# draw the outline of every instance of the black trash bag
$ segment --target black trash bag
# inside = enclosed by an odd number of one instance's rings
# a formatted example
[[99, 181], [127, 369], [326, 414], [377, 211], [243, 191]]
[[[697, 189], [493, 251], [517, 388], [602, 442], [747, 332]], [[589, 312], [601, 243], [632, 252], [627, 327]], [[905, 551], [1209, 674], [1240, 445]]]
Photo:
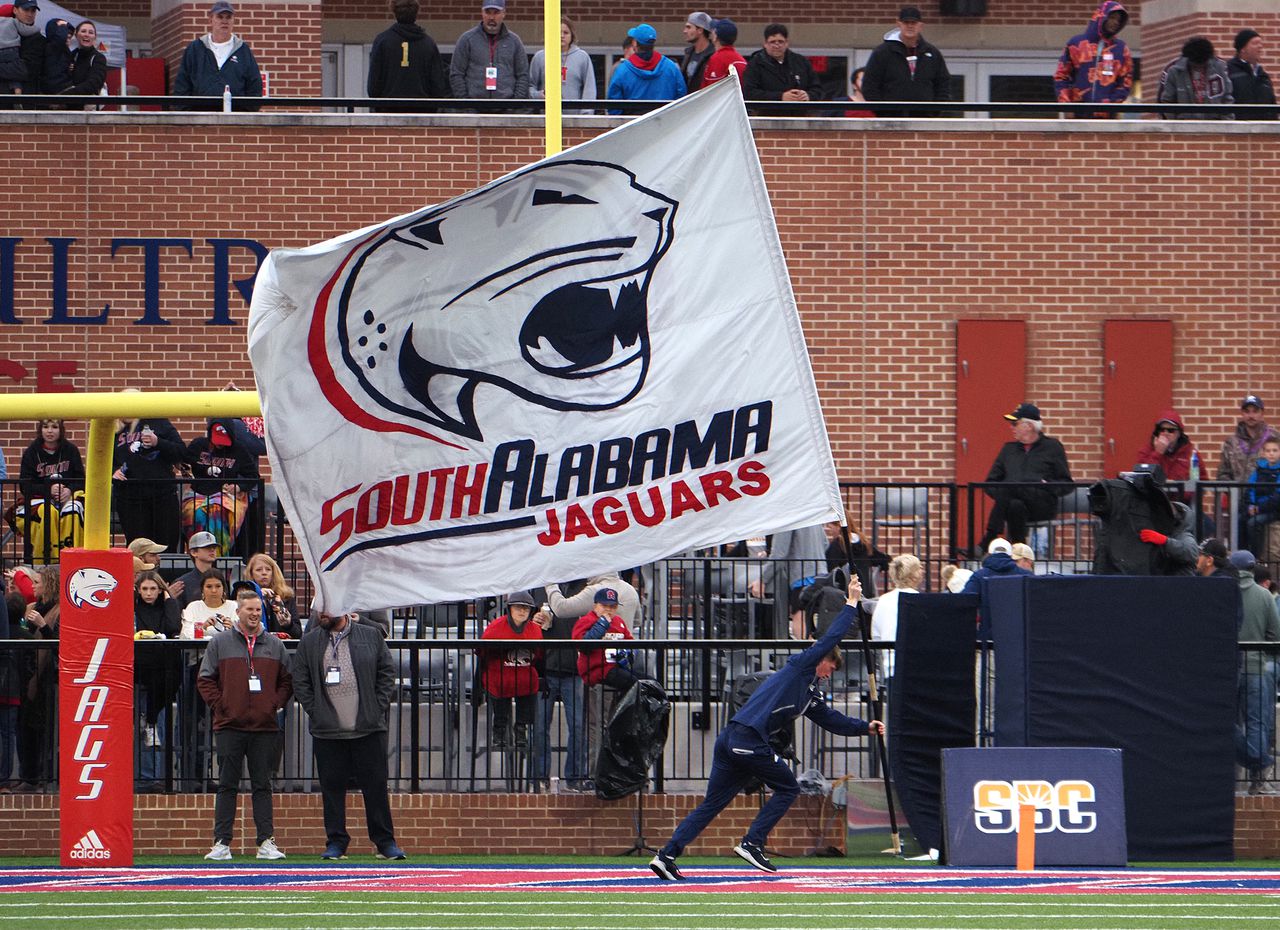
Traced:
[[[760, 685], [775, 673], [772, 671], [763, 671], [741, 675], [733, 680], [729, 691], [730, 719], [737, 714]], [[795, 750], [795, 722], [791, 721], [784, 726], [770, 732], [768, 742], [773, 751], [782, 759], [789, 762], [798, 762]], [[760, 780], [752, 777], [742, 787], [742, 793], [747, 794], [753, 793], [764, 787]]]
[[642, 789], [647, 782], [649, 770], [662, 751], [667, 737], [671, 705], [663, 689], [656, 681], [643, 679], [636, 682], [617, 702], [603, 732], [602, 744], [597, 760], [595, 781], [597, 797], [603, 800], [617, 800]]
[[849, 577], [846, 569], [838, 568], [828, 574], [816, 576], [801, 591], [798, 598], [799, 604], [804, 616], [807, 634], [814, 639], [821, 637], [847, 603], [847, 592]]

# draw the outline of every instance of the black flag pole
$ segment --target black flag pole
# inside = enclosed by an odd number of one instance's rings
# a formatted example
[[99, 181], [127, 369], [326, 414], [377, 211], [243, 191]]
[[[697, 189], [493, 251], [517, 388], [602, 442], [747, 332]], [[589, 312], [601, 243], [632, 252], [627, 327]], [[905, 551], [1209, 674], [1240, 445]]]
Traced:
[[[863, 623], [864, 614], [861, 599], [858, 605], [858, 627], [862, 652], [868, 680], [868, 694], [874, 719], [883, 721], [883, 706], [880, 699], [875, 669], [875, 661], [870, 646], [868, 633]], [[875, 734], [881, 763], [891, 834], [891, 848], [884, 851], [901, 856], [901, 843], [892, 791], [885, 741], [883, 731]], [[857, 576], [853, 565], [851, 543], [847, 524], [841, 523], [841, 534], [844, 544], [850, 580]]]

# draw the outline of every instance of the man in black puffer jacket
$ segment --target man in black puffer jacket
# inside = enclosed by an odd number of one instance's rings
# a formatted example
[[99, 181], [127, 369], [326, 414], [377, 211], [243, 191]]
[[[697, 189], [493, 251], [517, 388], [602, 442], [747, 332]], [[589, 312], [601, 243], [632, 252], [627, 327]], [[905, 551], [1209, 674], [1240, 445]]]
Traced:
[[[896, 28], [886, 33], [885, 40], [873, 52], [867, 64], [863, 79], [862, 91], [866, 101], [950, 101], [950, 76], [942, 52], [921, 37], [922, 14], [916, 6], [906, 6], [900, 11]], [[936, 116], [938, 112], [914, 110], [910, 112], [877, 112], [876, 116], [900, 116], [915, 117]]]

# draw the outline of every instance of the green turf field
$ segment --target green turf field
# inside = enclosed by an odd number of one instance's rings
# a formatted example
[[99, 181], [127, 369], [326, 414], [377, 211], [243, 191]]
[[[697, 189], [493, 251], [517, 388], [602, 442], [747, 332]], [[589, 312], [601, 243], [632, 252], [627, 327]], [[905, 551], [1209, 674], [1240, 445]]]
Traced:
[[659, 892], [570, 894], [545, 892], [501, 893], [227, 893], [223, 892], [143, 893], [13, 893], [0, 896], [0, 927], [111, 930], [118, 928], [193, 930], [292, 930], [296, 928], [439, 930], [580, 930], [723, 930], [727, 928], [782, 930], [904, 930], [908, 928], [954, 928], [966, 930], [1187, 930], [1280, 928], [1280, 898], [1241, 895], [1195, 896], [1169, 895], [1064, 896], [905, 894], [691, 894], [663, 889]]

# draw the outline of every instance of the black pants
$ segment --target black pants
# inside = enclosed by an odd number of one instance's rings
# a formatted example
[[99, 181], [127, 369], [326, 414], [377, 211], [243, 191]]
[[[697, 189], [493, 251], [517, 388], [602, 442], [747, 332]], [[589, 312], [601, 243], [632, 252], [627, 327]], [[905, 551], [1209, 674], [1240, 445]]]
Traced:
[[170, 485], [159, 496], [151, 497], [129, 498], [116, 494], [115, 505], [121, 528], [127, 542], [139, 538], [148, 538], [166, 547], [171, 552], [181, 551], [179, 545], [180, 529], [180, 509], [176, 490]]
[[1003, 532], [1007, 523], [1008, 531], [1007, 539], [1011, 542], [1026, 542], [1028, 522], [1048, 520], [1055, 514], [1057, 507], [1056, 498], [1031, 488], [1014, 488], [1006, 489], [992, 488], [988, 490], [994, 501], [988, 517], [986, 532], [980, 544], [984, 550], [989, 542]]
[[338, 843], [344, 851], [351, 840], [346, 827], [346, 792], [349, 781], [354, 777], [363, 797], [369, 838], [379, 851], [395, 843], [394, 830], [389, 802], [387, 782], [387, 741], [385, 733], [375, 733], [353, 739], [314, 739], [313, 746], [323, 800], [323, 814], [327, 843]]
[[214, 732], [214, 743], [220, 767], [215, 804], [214, 841], [231, 844], [240, 778], [244, 765], [247, 760], [252, 796], [252, 810], [257, 834], [256, 841], [258, 845], [273, 836], [272, 777], [279, 760], [281, 745], [281, 734], [279, 730], [258, 732], [225, 729]]

